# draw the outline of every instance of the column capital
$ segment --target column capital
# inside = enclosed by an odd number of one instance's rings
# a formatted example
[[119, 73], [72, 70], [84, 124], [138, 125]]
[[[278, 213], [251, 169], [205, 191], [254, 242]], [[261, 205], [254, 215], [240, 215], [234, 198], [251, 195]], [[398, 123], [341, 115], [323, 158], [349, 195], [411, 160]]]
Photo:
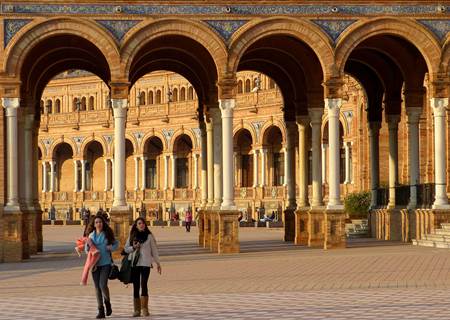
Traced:
[[126, 112], [128, 107], [128, 99], [111, 99], [111, 103], [113, 111], [113, 114], [115, 118], [123, 118], [126, 116]]
[[380, 130], [381, 126], [381, 122], [379, 121], [371, 121], [368, 123], [369, 131], [373, 131], [373, 132], [377, 131], [378, 132]]
[[219, 107], [221, 112], [222, 118], [228, 118], [233, 117], [233, 111], [235, 107], [236, 103], [236, 100], [234, 99], [220, 99], [219, 102]]
[[407, 117], [407, 121], [408, 123], [412, 123], [414, 124], [419, 122], [421, 113], [422, 113], [422, 108], [420, 107], [407, 107], [406, 110]]
[[317, 125], [322, 123], [323, 111], [323, 109], [321, 108], [310, 108], [309, 110], [308, 108], [308, 113], [311, 120], [311, 124]]
[[327, 98], [323, 101], [325, 101], [325, 108], [327, 109], [329, 117], [339, 117], [340, 108], [342, 105], [342, 99], [340, 98]]
[[8, 117], [17, 117], [18, 107], [19, 109], [20, 103], [20, 99], [18, 98], [1, 98], [2, 105], [5, 110], [7, 118]]
[[445, 113], [446, 113], [449, 102], [449, 99], [447, 98], [431, 98], [430, 101], [434, 116], [441, 117], [445, 117]]
[[400, 120], [400, 115], [394, 114], [387, 114], [386, 117], [386, 121], [388, 124], [388, 126], [389, 130], [393, 130], [398, 129], [398, 124]]
[[296, 120], [297, 124], [299, 127], [303, 127], [307, 126], [310, 122], [310, 116], [308, 115], [298, 115], [300, 116], [296, 116]]

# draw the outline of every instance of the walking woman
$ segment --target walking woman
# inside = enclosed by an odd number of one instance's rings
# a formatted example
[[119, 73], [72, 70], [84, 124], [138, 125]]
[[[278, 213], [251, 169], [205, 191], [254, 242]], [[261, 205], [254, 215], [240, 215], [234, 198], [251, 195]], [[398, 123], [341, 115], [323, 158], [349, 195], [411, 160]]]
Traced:
[[[105, 307], [106, 309], [106, 315], [111, 316], [112, 312], [108, 283], [108, 279], [111, 269], [112, 259], [111, 252], [117, 250], [119, 243], [115, 238], [112, 230], [106, 222], [102, 215], [96, 215], [95, 217], [91, 222], [90, 230], [94, 230], [89, 235], [90, 240], [100, 253], [100, 257], [96, 265], [92, 270], [92, 275], [95, 286], [98, 309], [97, 319], [105, 318]], [[87, 254], [89, 251], [89, 242], [87, 242], [85, 249]]]
[[[158, 272], [160, 275], [162, 270], [161, 268], [158, 251], [155, 238], [147, 226], [145, 221], [142, 217], [138, 217], [135, 221], [131, 229], [130, 234], [125, 246], [125, 252], [129, 254], [129, 258], [132, 262], [131, 276], [133, 283], [133, 298], [134, 310], [133, 317], [140, 317], [142, 312], [142, 316], [149, 316], [148, 303], [148, 281], [153, 262], [156, 263]], [[140, 288], [141, 290], [141, 297], [140, 294]]]

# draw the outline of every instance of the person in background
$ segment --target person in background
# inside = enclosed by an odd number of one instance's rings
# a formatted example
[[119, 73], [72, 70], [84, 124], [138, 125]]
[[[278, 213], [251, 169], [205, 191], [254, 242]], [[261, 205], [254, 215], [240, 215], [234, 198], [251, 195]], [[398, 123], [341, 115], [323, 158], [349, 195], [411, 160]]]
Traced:
[[188, 209], [185, 214], [185, 222], [186, 232], [190, 232], [192, 222], [193, 218], [191, 209]]

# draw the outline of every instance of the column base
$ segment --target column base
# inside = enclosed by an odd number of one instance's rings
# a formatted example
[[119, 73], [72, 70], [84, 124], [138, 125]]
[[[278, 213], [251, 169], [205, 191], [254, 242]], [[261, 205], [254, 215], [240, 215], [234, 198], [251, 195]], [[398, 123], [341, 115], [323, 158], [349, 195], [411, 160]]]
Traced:
[[284, 217], [283, 216], [284, 226], [284, 241], [287, 242], [291, 242], [295, 240], [296, 229], [295, 220], [295, 210], [296, 209], [286, 208], [283, 213]]
[[446, 203], [438, 204], [440, 203], [435, 203], [432, 205], [432, 209], [437, 210], [450, 210], [450, 204]]
[[116, 206], [111, 208], [110, 215], [110, 226], [112, 229], [117, 240], [120, 242], [119, 247], [112, 255], [114, 259], [118, 259], [121, 257], [121, 253], [125, 245], [125, 243], [128, 238], [130, 230], [130, 226], [132, 218], [132, 212], [127, 206], [123, 206], [119, 207]]
[[322, 207], [312, 207], [308, 212], [308, 222], [307, 227], [308, 241], [307, 243], [308, 247], [317, 248], [323, 248], [324, 246], [325, 237], [324, 233], [325, 217], [324, 213], [326, 208]]
[[344, 211], [340, 209], [327, 209], [325, 213], [325, 234], [324, 249], [332, 249], [345, 248], [346, 246], [345, 221], [346, 215]]
[[203, 209], [201, 210], [199, 210], [197, 215], [198, 219], [197, 218], [198, 224], [198, 230], [199, 234], [198, 241], [199, 246], [201, 246], [202, 247], [204, 243], [204, 238], [205, 220], [205, 213]]
[[28, 228], [27, 214], [25, 214], [19, 210], [13, 211], [11, 207], [6, 212], [4, 207], [1, 217], [0, 230], [1, 231], [0, 242], [0, 262], [18, 262], [29, 258]]
[[341, 203], [330, 203], [332, 204], [327, 204], [327, 210], [339, 211], [343, 211], [344, 209], [344, 205]]
[[294, 243], [297, 245], [308, 245], [308, 240], [309, 236], [308, 229], [308, 214], [309, 208], [301, 208], [295, 212], [295, 236]]
[[218, 213], [219, 230], [218, 249], [218, 254], [240, 253], [239, 232], [239, 223], [238, 219], [240, 212], [236, 210], [223, 210]]
[[29, 206], [21, 210], [24, 214], [24, 219], [26, 219], [26, 223], [28, 235], [29, 250], [29, 254], [33, 255], [43, 251], [43, 246], [42, 223], [42, 210], [39, 209], [33, 206]]

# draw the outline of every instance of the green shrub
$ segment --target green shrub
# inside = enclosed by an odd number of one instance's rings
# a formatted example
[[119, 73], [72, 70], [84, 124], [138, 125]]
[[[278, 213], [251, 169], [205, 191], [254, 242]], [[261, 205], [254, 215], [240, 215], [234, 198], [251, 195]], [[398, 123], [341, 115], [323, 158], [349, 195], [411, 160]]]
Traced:
[[346, 213], [348, 213], [351, 218], [356, 216], [360, 217], [362, 216], [366, 216], [369, 210], [371, 201], [371, 193], [367, 191], [362, 191], [364, 192], [359, 192], [351, 193], [346, 196], [344, 200], [344, 205]]

